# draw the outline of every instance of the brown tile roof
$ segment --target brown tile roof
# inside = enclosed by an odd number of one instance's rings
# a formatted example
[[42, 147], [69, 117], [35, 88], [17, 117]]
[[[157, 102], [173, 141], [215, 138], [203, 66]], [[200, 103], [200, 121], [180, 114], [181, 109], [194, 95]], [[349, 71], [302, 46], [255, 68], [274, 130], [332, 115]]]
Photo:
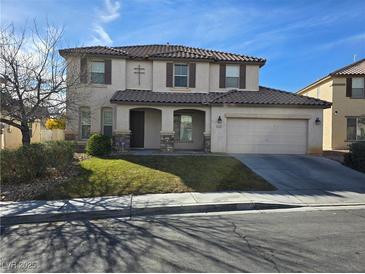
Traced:
[[116, 91], [111, 100], [112, 103], [125, 103], [148, 104], [198, 104], [207, 105], [232, 104], [255, 105], [282, 105], [305, 106], [309, 106], [327, 108], [331, 106], [331, 103], [317, 99], [299, 95], [275, 89], [260, 86], [259, 91], [247, 91], [233, 90], [226, 92], [195, 93], [171, 92], [154, 92], [147, 90], [124, 90]]
[[71, 48], [59, 50], [62, 56], [69, 54], [95, 54], [123, 56], [130, 58], [161, 59], [191, 59], [215, 61], [234, 62], [249, 62], [260, 63], [262, 66], [267, 61], [263, 58], [261, 58], [243, 55], [213, 50], [197, 48], [180, 45], [170, 45], [166, 44], [164, 45], [137, 45], [133, 46], [107, 47], [98, 46], [92, 47]]
[[121, 49], [117, 49], [104, 46], [93, 46], [89, 47], [83, 47], [73, 48], [63, 49], [59, 50], [60, 55], [63, 56], [69, 54], [83, 54], [102, 55], [108, 55], [123, 56], [127, 56], [127, 52], [126, 52]]
[[365, 58], [358, 61], [339, 69], [329, 74], [332, 76], [365, 76]]

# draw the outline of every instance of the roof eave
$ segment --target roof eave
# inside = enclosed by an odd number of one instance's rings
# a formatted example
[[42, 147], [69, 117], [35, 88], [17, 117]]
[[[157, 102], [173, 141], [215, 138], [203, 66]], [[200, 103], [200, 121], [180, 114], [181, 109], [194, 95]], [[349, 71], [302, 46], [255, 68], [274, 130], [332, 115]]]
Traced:
[[196, 105], [203, 106], [210, 106], [210, 104], [206, 103], [201, 103], [183, 102], [174, 102], [176, 103], [169, 102], [163, 103], [165, 102], [141, 102], [137, 101], [135, 102], [131, 101], [113, 100], [111, 98], [110, 103], [114, 104], [125, 105], [142, 105], [146, 106], [151, 105], [175, 105], [194, 106], [198, 106]]
[[267, 107], [294, 108], [316, 108], [325, 109], [330, 108], [332, 104], [321, 105], [305, 104], [269, 104], [245, 103], [212, 103], [209, 105], [216, 106], [241, 106], [260, 107]]
[[302, 95], [302, 93], [310, 88], [311, 88], [323, 82], [331, 79], [332, 75], [328, 75], [324, 77], [323, 77], [316, 81], [295, 92], [297, 94]]
[[335, 77], [347, 78], [348, 77], [364, 77], [365, 75], [365, 73], [356, 73], [354, 74], [330, 74], [330, 76]]

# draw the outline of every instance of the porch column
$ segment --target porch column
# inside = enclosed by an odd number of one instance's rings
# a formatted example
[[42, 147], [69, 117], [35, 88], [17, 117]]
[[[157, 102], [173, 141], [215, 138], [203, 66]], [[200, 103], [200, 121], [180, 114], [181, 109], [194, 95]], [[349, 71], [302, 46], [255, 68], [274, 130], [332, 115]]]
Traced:
[[204, 151], [206, 152], [210, 152], [211, 150], [211, 116], [210, 109], [209, 109], [205, 111], [205, 130], [203, 134], [204, 140]]
[[174, 110], [171, 108], [163, 108], [161, 111], [161, 120], [162, 118], [160, 137], [160, 147], [161, 151], [166, 152], [170, 152], [174, 151], [174, 125], [173, 127], [174, 119]]
[[115, 129], [113, 132], [113, 145], [115, 150], [119, 152], [128, 151], [130, 148], [130, 134], [129, 123], [130, 109], [126, 106], [117, 105], [115, 113], [116, 113], [115, 125]]

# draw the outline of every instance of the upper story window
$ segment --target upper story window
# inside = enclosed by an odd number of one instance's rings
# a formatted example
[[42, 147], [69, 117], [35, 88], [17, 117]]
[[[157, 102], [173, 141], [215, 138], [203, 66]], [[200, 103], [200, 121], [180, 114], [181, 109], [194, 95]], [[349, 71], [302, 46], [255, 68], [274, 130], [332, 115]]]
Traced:
[[188, 77], [188, 65], [186, 64], [174, 64], [174, 87], [188, 87], [188, 82], [189, 84]]
[[91, 73], [90, 77], [91, 83], [101, 84], [105, 84], [105, 62], [103, 61], [92, 61], [91, 64]]
[[355, 98], [356, 99], [361, 98], [365, 98], [365, 87], [364, 89], [365, 83], [365, 78], [352, 78], [352, 87], [351, 98]]
[[226, 88], [239, 88], [240, 74], [240, 67], [237, 65], [226, 65], [226, 73], [225, 84]]
[[351, 117], [347, 118], [347, 140], [350, 141], [365, 141], [365, 117]]

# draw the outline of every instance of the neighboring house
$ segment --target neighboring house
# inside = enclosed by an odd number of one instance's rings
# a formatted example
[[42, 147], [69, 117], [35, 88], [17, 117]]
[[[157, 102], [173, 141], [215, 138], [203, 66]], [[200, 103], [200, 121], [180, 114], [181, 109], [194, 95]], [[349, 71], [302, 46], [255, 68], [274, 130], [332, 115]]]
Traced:
[[151, 45], [112, 47], [99, 46], [64, 49], [59, 52], [70, 63], [69, 78], [74, 79], [79, 75], [80, 85], [70, 86], [68, 95], [78, 98], [78, 111], [69, 107], [67, 115], [69, 119], [66, 125], [66, 139], [85, 141], [93, 132], [112, 136], [116, 150], [127, 150], [131, 148], [158, 149], [170, 151], [181, 149], [236, 153], [276, 153], [301, 154], [322, 152], [322, 110], [330, 107], [330, 103], [274, 89], [259, 86], [259, 70], [265, 63], [265, 59], [211, 50], [166, 44], [168, 45]]
[[365, 141], [365, 59], [356, 62], [335, 71], [311, 84], [297, 92], [299, 94], [332, 102], [332, 107], [324, 110], [323, 125], [324, 125], [323, 148], [326, 150], [339, 150], [348, 149], [348, 145], [356, 141]]

